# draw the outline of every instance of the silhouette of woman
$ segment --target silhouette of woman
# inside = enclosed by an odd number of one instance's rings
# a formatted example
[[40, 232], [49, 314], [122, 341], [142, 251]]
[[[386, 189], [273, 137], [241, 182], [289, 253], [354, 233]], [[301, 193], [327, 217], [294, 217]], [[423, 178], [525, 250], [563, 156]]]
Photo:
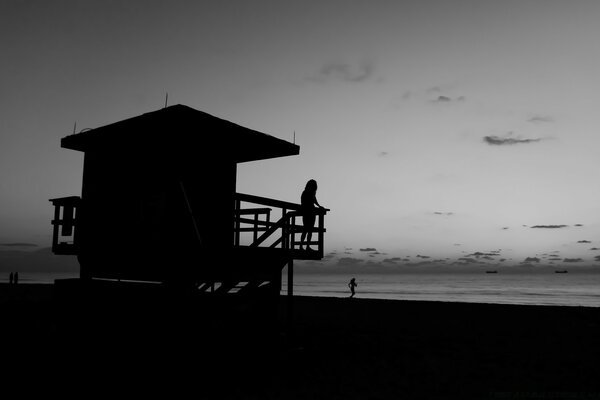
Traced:
[[318, 204], [316, 197], [317, 187], [317, 183], [313, 178], [307, 182], [304, 190], [301, 196], [301, 210], [303, 218], [303, 225], [304, 229], [301, 236], [300, 246], [300, 250], [303, 250], [303, 244], [306, 238], [307, 240], [306, 250], [311, 250], [310, 245], [312, 234], [312, 230], [314, 226], [316, 217], [314, 204], [318, 206], [318, 208], [324, 208]]
[[349, 287], [351, 291], [351, 295], [350, 298], [354, 297], [355, 293], [355, 287], [359, 286], [358, 285], [355, 281], [355, 278], [352, 278], [348, 284], [348, 288]]

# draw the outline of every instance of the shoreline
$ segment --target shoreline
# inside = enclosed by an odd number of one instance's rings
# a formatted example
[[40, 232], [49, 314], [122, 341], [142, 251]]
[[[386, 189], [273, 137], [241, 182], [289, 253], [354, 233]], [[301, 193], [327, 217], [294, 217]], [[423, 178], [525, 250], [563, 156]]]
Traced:
[[[353, 299], [348, 296], [338, 296], [294, 294], [294, 299], [307, 298], [316, 300], [321, 299], [337, 300], [360, 301], [402, 302], [418, 303], [461, 304], [487, 305], [494, 306], [515, 306], [528, 307], [557, 308], [571, 308], [576, 309], [580, 308], [600, 310], [600, 305], [596, 306], [563, 304], [559, 305], [553, 304], [530, 304], [511, 302], [490, 302], [468, 301], [442, 300], [425, 300], [403, 299], [397, 299], [370, 297], [361, 297], [359, 292]], [[21, 282], [15, 285], [4, 282], [0, 282], [0, 303], [4, 291], [9, 289], [20, 288], [26, 288], [21, 291], [33, 294], [32, 291], [38, 288], [44, 291], [45, 298], [48, 299], [50, 288], [54, 288], [55, 284], [47, 282]], [[288, 298], [284, 291], [280, 296], [283, 299]]]
[[[367, 301], [398, 302], [448, 304], [474, 304], [496, 306], [534, 307], [551, 308], [568, 308], [579, 309], [579, 308], [600, 310], [600, 305], [596, 306], [563, 304], [530, 304], [511, 302], [491, 302], [469, 301], [443, 300], [428, 300], [400, 299], [394, 299], [374, 297], [361, 297], [359, 292], [353, 299], [348, 296], [336, 296], [318, 295], [294, 294], [294, 299], [303, 298], [307, 298], [317, 300], [319, 299], [359, 301]], [[2, 297], [2, 292], [7, 289], [18, 287], [28, 287], [22, 291], [30, 292], [36, 288], [42, 288], [46, 292], [54, 287], [54, 283], [46, 282], [21, 282], [16, 285], [4, 282], [0, 282], [0, 302]], [[280, 296], [283, 300], [287, 298], [287, 295], [284, 290]]]

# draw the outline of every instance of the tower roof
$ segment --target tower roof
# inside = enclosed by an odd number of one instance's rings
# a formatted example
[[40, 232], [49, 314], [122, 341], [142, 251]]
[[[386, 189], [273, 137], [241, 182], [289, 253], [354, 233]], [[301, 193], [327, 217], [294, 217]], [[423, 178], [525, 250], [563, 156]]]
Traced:
[[91, 151], [121, 150], [128, 151], [168, 151], [185, 154], [193, 153], [199, 156], [216, 156], [226, 158], [237, 163], [299, 154], [299, 146], [267, 134], [247, 128], [184, 105], [174, 105], [168, 107], [93, 129], [67, 136], [61, 139], [61, 147], [84, 152]]

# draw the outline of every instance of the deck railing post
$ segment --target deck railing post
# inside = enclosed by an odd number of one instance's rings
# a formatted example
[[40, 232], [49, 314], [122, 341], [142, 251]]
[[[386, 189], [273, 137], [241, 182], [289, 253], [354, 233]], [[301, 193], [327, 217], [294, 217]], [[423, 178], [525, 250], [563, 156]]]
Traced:
[[281, 247], [284, 248], [284, 249], [288, 247], [287, 244], [287, 228], [288, 222], [286, 218], [287, 210], [286, 208], [282, 208], [282, 217], [281, 217], [283, 221], [282, 230], [282, 238]]
[[291, 247], [290, 247], [292, 251], [295, 249], [295, 244], [296, 224], [296, 216], [294, 213], [291, 218], [291, 226], [290, 233]]
[[253, 237], [253, 241], [256, 241], [258, 237], [258, 225], [259, 215], [260, 214], [256, 213], [254, 215], [254, 226]]
[[240, 243], [240, 218], [239, 211], [241, 208], [241, 202], [239, 199], [235, 201], [235, 216], [236, 220], [235, 227], [235, 234], [234, 245], [239, 247]]
[[324, 249], [324, 212], [323, 212], [319, 214], [319, 222], [318, 243], [318, 249], [320, 253], [323, 253]]
[[60, 210], [61, 206], [59, 205], [55, 205], [54, 221], [52, 222], [54, 223], [53, 228], [53, 240], [52, 242], [54, 250], [57, 247], [58, 243], [59, 223], [60, 214]]

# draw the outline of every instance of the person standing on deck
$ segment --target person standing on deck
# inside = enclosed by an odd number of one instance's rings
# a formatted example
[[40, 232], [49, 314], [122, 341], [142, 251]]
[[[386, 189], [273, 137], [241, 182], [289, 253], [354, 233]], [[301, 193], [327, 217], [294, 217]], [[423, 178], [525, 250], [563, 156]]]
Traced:
[[359, 286], [358, 285], [355, 281], [355, 278], [352, 278], [348, 284], [348, 288], [349, 287], [351, 291], [351, 295], [350, 298], [354, 297], [355, 295], [355, 287]]
[[315, 205], [320, 209], [324, 209], [318, 202], [316, 198], [317, 187], [317, 183], [313, 178], [307, 182], [304, 190], [301, 196], [301, 210], [303, 218], [303, 230], [300, 243], [300, 250], [303, 250], [303, 244], [306, 238], [307, 239], [306, 246], [306, 250], [313, 250], [310, 248], [310, 244], [312, 237], [312, 231], [314, 227], [316, 215], [315, 210], [316, 209]]

